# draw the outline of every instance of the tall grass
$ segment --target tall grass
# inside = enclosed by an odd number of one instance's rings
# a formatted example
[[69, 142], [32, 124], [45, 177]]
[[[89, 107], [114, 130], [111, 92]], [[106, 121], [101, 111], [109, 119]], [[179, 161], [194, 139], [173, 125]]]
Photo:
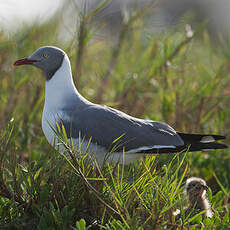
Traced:
[[[44, 45], [57, 45], [69, 53], [78, 90], [89, 100], [106, 104], [115, 107], [135, 116], [168, 122], [177, 130], [189, 132], [210, 132], [228, 135], [230, 124], [230, 95], [229, 47], [214, 49], [204, 25], [194, 30], [194, 37], [187, 36], [183, 25], [155, 36], [142, 32], [143, 22], [141, 15], [131, 17], [124, 25], [116, 45], [105, 40], [92, 42], [91, 29], [87, 15], [82, 15], [82, 27], [74, 40], [64, 44], [57, 40], [60, 15], [56, 15], [53, 19], [41, 25], [26, 26], [16, 33], [8, 34], [2, 30], [0, 37], [0, 196], [0, 229], [7, 229], [130, 229], [180, 229], [184, 228], [195, 229], [199, 227], [205, 229], [227, 229], [229, 224], [230, 159], [228, 150], [179, 154], [167, 156], [165, 155], [149, 156], [128, 166], [118, 165], [105, 166], [96, 173], [95, 166], [89, 163], [87, 156], [80, 159], [66, 157], [58, 153], [48, 144], [41, 130], [41, 116], [44, 97], [44, 78], [41, 73], [30, 67], [13, 69], [12, 63], [18, 58], [30, 55], [37, 48]], [[215, 212], [213, 218], [202, 220], [202, 215], [187, 218], [182, 216], [177, 222], [172, 214], [177, 208], [182, 210], [186, 205], [183, 189], [185, 179], [191, 176], [199, 176], [206, 180], [210, 188], [208, 195]], [[73, 156], [71, 148], [67, 148], [67, 155]], [[79, 47], [72, 50], [77, 38]]]

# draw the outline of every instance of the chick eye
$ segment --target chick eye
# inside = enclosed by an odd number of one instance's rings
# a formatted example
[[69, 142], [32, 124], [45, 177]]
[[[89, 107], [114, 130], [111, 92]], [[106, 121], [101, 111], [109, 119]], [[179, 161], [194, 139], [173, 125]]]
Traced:
[[42, 56], [43, 58], [47, 58], [49, 55], [47, 53], [43, 53]]

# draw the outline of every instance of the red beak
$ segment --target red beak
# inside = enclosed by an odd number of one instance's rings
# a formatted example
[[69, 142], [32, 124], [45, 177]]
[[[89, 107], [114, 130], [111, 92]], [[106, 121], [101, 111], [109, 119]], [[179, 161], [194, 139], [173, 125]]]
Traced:
[[15, 64], [12, 65], [16, 66], [23, 65], [30, 65], [38, 61], [36, 60], [29, 59], [27, 58], [22, 58], [24, 59], [20, 59], [13, 63]]

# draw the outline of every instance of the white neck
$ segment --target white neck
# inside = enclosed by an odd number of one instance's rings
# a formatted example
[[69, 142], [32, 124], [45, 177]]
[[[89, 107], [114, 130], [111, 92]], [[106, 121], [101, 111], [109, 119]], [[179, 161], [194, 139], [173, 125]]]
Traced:
[[52, 77], [49, 81], [46, 81], [45, 98], [45, 105], [51, 107], [56, 107], [54, 108], [60, 107], [66, 103], [66, 101], [75, 99], [78, 102], [86, 101], [78, 92], [75, 86], [73, 81], [71, 68], [69, 59], [68, 59], [67, 55], [65, 55], [61, 66]]

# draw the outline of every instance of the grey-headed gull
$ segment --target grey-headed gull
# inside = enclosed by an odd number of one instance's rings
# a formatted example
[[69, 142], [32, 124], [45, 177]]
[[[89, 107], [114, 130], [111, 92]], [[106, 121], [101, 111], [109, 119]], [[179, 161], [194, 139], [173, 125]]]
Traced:
[[[191, 177], [186, 180], [185, 189], [185, 193], [187, 197], [188, 203], [189, 204], [187, 208], [185, 208], [184, 213], [186, 218], [189, 216], [191, 218], [197, 214], [203, 211], [202, 215], [204, 219], [204, 217], [209, 217], [209, 218], [213, 217], [213, 214], [211, 206], [208, 199], [206, 195], [206, 191], [208, 190], [208, 187], [206, 183], [203, 179], [196, 177]], [[176, 220], [180, 218], [181, 214], [179, 210], [178, 210], [174, 213]]]
[[[73, 81], [71, 67], [69, 59], [66, 53], [62, 50], [56, 47], [50, 46], [44, 46], [35, 51], [31, 56], [19, 60], [14, 63], [14, 66], [25, 65], [32, 65], [42, 70], [45, 76], [46, 83], [45, 86], [45, 101], [42, 118], [42, 128], [48, 142], [53, 146], [57, 141], [57, 136], [55, 130], [58, 131], [58, 125], [64, 125], [67, 136], [70, 141], [71, 137], [76, 146], [81, 148], [81, 152], [88, 151], [95, 156], [98, 162], [102, 162], [106, 155], [113, 161], [122, 161], [123, 157], [123, 152], [125, 152], [125, 164], [133, 160], [138, 158], [144, 154], [161, 153], [176, 153], [184, 150], [193, 151], [227, 148], [227, 145], [215, 142], [218, 140], [225, 139], [225, 136], [217, 135], [190, 134], [177, 132], [171, 127], [165, 123], [149, 120], [140, 119], [133, 117], [113, 108], [96, 104], [90, 102], [80, 95], [75, 86]], [[88, 145], [89, 139], [91, 144]], [[81, 141], [79, 145], [79, 137]]]

